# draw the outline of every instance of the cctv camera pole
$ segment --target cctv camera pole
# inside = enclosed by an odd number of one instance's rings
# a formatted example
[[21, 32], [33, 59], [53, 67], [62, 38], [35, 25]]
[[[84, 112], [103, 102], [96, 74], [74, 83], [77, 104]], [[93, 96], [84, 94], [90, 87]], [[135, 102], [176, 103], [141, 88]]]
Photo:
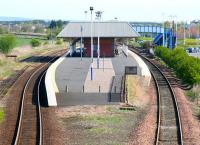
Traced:
[[93, 24], [92, 17], [92, 12], [94, 9], [91, 5], [90, 9], [91, 13], [91, 80], [93, 80], [93, 32], [92, 29], [93, 31], [92, 24]]

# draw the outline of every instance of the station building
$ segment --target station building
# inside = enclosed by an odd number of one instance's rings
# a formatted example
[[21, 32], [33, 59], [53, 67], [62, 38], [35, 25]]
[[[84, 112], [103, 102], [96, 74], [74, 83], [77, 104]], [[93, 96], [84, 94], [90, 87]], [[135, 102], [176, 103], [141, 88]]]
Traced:
[[[85, 105], [96, 105], [117, 104], [124, 101], [122, 96], [124, 88], [125, 72], [127, 67], [136, 67], [136, 75], [141, 76], [143, 80], [149, 84], [150, 73], [147, 66], [145, 64], [139, 57], [128, 49], [128, 42], [129, 40], [140, 36], [132, 27], [129, 23], [117, 21], [108, 21], [104, 22], [92, 22], [93, 49], [93, 54], [94, 58], [91, 62], [91, 22], [69, 22], [65, 27], [56, 37], [66, 39], [70, 44], [70, 50], [50, 66], [46, 74], [45, 81], [48, 103], [49, 106], [62, 106]], [[100, 38], [100, 57], [99, 64], [96, 57], [97, 55], [98, 41], [98, 35]], [[80, 59], [79, 54], [84, 57]], [[144, 79], [148, 77], [148, 81]]]
[[[130, 24], [126, 22], [114, 21], [107, 21], [105, 22], [93, 22], [92, 25], [93, 46], [93, 53], [94, 57], [97, 56], [98, 40], [98, 35], [100, 38], [100, 57], [112, 57], [115, 55], [115, 51], [118, 42], [127, 45], [129, 39], [139, 37], [139, 34], [134, 30]], [[70, 40], [71, 45], [70, 46], [70, 50], [72, 54], [75, 50], [76, 50], [77, 46], [78, 43], [79, 45], [82, 37], [84, 52], [84, 56], [86, 57], [90, 57], [91, 55], [91, 22], [69, 22], [65, 27], [59, 34], [57, 37], [66, 39]]]

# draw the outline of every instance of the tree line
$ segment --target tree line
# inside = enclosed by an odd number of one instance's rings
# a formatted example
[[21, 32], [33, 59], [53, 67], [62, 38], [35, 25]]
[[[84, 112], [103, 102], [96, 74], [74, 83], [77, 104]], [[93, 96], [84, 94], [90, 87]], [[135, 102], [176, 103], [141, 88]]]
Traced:
[[184, 82], [189, 84], [192, 85], [200, 84], [200, 59], [188, 55], [183, 48], [177, 48], [173, 50], [163, 47], [156, 47], [155, 50], [155, 54], [159, 57], [170, 67], [174, 69], [178, 77], [180, 77]]

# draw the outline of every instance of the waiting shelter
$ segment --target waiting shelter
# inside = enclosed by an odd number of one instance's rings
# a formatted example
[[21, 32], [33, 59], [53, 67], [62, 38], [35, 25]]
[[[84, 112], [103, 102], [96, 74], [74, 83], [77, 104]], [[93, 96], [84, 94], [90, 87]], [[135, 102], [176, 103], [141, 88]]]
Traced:
[[[96, 57], [98, 53], [97, 48], [98, 50], [98, 36], [100, 39], [99, 38], [100, 49], [100, 57], [111, 57], [115, 56], [115, 50], [117, 47], [117, 43], [125, 44], [124, 45], [124, 46], [128, 44], [128, 40], [132, 38], [139, 37], [139, 35], [132, 27], [128, 22], [114, 21], [105, 21], [97, 22], [97, 21], [90, 23], [92, 22], [86, 21], [88, 22], [69, 22], [65, 27], [58, 35], [59, 36], [56, 37], [70, 40], [70, 53], [71, 55], [75, 52], [78, 47], [83, 49], [81, 51], [85, 57], [90, 57], [91, 55], [91, 35], [93, 38], [93, 56]], [[82, 43], [82, 48], [81, 46]]]

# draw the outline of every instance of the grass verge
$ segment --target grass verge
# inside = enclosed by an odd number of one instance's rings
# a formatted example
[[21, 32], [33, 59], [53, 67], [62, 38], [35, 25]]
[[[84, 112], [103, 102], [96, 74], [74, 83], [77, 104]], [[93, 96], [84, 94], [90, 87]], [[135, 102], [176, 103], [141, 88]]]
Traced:
[[128, 102], [132, 104], [133, 104], [136, 93], [136, 89], [135, 91], [136, 87], [136, 85], [135, 80], [133, 75], [127, 75], [126, 78], [126, 82], [127, 92]]
[[16, 47], [25, 46], [26, 45], [30, 45], [30, 43], [31, 39], [23, 38], [17, 38], [16, 41]]
[[[69, 144], [93, 144], [91, 145], [104, 144], [114, 145], [121, 144], [125, 144], [128, 142], [129, 136], [135, 126], [136, 126], [140, 119], [139, 118], [140, 115], [142, 110], [138, 109], [137, 111], [124, 110], [120, 110], [119, 107], [121, 106], [117, 105], [109, 106], [96, 106], [94, 110], [94, 105], [91, 109], [87, 108], [87, 114], [82, 108], [80, 112], [73, 112], [69, 117], [69, 113], [67, 116], [62, 118], [61, 123], [65, 131], [65, 135], [66, 143]], [[77, 111], [77, 107], [75, 110]]]
[[0, 123], [3, 121], [4, 117], [4, 111], [2, 107], [0, 107]]
[[[40, 55], [45, 53], [49, 53], [47, 52], [54, 50], [59, 50], [65, 47], [63, 46], [65, 45], [57, 46], [45, 45], [47, 46], [43, 46], [32, 49], [29, 53], [28, 51], [27, 53], [17, 57], [17, 61], [15, 61], [11, 58], [0, 58], [0, 79], [5, 79], [11, 76], [16, 70], [20, 70], [21, 69], [29, 63], [30, 65], [30, 62], [19, 62], [22, 60], [30, 57], [34, 55]], [[21, 49], [23, 48], [18, 48]]]

